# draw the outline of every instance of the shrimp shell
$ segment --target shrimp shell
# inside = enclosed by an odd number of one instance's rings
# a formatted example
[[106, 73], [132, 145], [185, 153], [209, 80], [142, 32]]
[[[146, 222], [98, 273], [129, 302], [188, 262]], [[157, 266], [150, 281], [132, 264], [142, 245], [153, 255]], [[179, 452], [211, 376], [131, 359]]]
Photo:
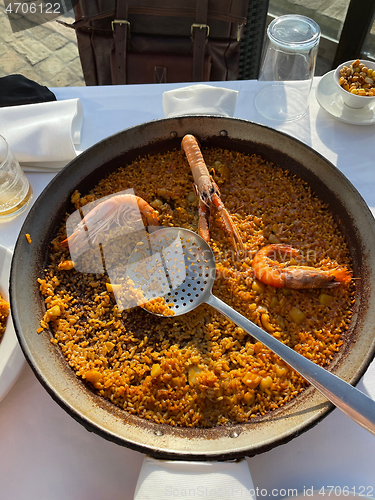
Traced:
[[139, 214], [144, 217], [148, 225], [159, 225], [158, 212], [151, 207], [144, 199], [133, 194], [126, 193], [113, 196], [96, 205], [80, 222], [73, 233], [61, 242], [61, 246], [65, 247], [69, 245], [70, 248], [77, 249], [81, 246], [85, 245], [87, 241], [87, 231], [89, 234], [90, 242], [94, 243], [101, 232], [105, 231], [114, 223], [120, 226], [131, 226], [135, 220], [139, 220]]
[[[279, 288], [305, 289], [312, 288], [332, 288], [350, 283], [352, 276], [349, 270], [345, 267], [339, 266], [331, 270], [321, 270], [317, 268], [306, 266], [287, 266], [275, 260], [276, 255], [294, 257], [298, 255], [299, 251], [289, 245], [281, 244], [272, 244], [264, 247], [257, 252], [252, 262], [252, 267], [256, 278], [264, 284]], [[270, 256], [274, 257], [272, 260]]]

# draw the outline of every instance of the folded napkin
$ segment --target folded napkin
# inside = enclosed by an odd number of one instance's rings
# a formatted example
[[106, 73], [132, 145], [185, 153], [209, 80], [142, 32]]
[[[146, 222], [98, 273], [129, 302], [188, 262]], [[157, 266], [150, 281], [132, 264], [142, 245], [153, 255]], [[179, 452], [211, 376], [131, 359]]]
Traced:
[[24, 169], [39, 171], [52, 170], [59, 170], [77, 155], [75, 145], [79, 144], [82, 122], [82, 107], [79, 99], [65, 100], [0, 108], [0, 134], [5, 137], [13, 153]]
[[238, 462], [200, 462], [168, 461], [156, 460], [146, 456], [144, 460], [135, 491], [134, 500], [149, 500], [175, 498], [190, 498], [230, 500], [245, 498], [249, 500], [256, 500], [256, 495], [247, 462], [244, 458]]
[[163, 106], [165, 117], [173, 117], [181, 115], [200, 114], [204, 114], [228, 116], [233, 116], [235, 111], [238, 91], [202, 84], [198, 84], [167, 91], [163, 93]]

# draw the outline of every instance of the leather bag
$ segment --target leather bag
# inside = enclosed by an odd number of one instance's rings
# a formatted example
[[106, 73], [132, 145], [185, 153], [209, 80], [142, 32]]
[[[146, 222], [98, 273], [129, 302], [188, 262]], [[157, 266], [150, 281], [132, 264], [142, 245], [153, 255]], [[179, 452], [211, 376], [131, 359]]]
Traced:
[[75, 23], [68, 25], [76, 30], [79, 53], [86, 85], [136, 84], [177, 82], [234, 80], [238, 79], [240, 48], [240, 43], [246, 21], [249, 0], [93, 0], [78, 0], [75, 9]]

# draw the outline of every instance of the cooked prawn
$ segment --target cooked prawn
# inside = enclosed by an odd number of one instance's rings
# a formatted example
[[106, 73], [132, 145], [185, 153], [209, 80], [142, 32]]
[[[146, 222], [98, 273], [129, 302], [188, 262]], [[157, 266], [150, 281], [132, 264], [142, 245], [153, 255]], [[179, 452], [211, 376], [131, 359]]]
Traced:
[[271, 244], [264, 247], [257, 252], [252, 262], [252, 267], [256, 278], [265, 284], [280, 288], [306, 289], [307, 288], [331, 288], [350, 283], [352, 277], [350, 271], [345, 267], [340, 266], [330, 270], [322, 270], [307, 266], [288, 266], [279, 262], [275, 259], [277, 255], [284, 256], [292, 258], [298, 256], [298, 250], [286, 244]]
[[199, 233], [205, 240], [208, 244], [210, 239], [209, 230], [209, 225], [208, 221], [210, 213], [212, 207], [215, 207], [220, 213], [226, 229], [231, 237], [233, 246], [237, 249], [237, 244], [242, 251], [243, 245], [242, 239], [229, 213], [220, 198], [220, 193], [217, 185], [212, 177], [209, 173], [197, 141], [193, 135], [187, 134], [182, 140], [182, 147], [187, 157], [192, 173], [197, 194], [199, 198]]
[[94, 244], [101, 233], [106, 230], [114, 223], [120, 226], [131, 227], [140, 219], [140, 215], [144, 218], [146, 225], [159, 225], [158, 212], [154, 209], [142, 198], [130, 193], [125, 193], [112, 196], [95, 206], [79, 223], [73, 233], [60, 243], [63, 246], [69, 246], [72, 251], [77, 250], [82, 247], [87, 243], [88, 237], [91, 244]]

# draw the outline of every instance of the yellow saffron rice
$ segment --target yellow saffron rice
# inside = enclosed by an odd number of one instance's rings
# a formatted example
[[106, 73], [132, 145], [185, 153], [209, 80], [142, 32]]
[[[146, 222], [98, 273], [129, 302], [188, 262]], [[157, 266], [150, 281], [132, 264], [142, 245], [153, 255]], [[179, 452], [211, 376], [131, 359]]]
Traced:
[[[305, 381], [274, 354], [209, 306], [203, 305], [186, 315], [163, 317], [154, 316], [141, 307], [120, 310], [115, 298], [115, 281], [112, 287], [107, 273], [81, 273], [74, 269], [58, 269], [59, 263], [71, 259], [68, 249], [59, 245], [66, 235], [63, 225], [51, 245], [49, 266], [39, 280], [47, 310], [40, 326], [53, 332], [53, 340], [62, 351], [72, 369], [98, 394], [131, 413], [157, 422], [180, 426], [208, 427], [246, 421], [280, 407], [300, 393], [306, 386]], [[329, 210], [312, 192], [304, 181], [257, 156], [219, 149], [205, 149], [203, 153], [209, 170], [214, 169], [222, 200], [232, 216], [245, 244], [246, 252], [241, 256], [236, 255], [218, 212], [213, 214], [210, 225], [211, 245], [217, 261], [217, 278], [213, 289], [214, 294], [281, 341], [325, 368], [339, 350], [351, 319], [354, 291], [354, 284], [330, 289], [289, 290], [267, 286], [254, 279], [251, 264], [255, 252], [269, 243], [288, 243], [300, 251], [295, 265], [315, 266], [326, 271], [340, 265], [352, 268], [347, 246]], [[198, 202], [189, 165], [182, 151], [175, 150], [164, 154], [140, 158], [104, 179], [89, 193], [72, 192], [72, 201], [76, 209], [110, 194], [131, 188], [159, 212], [160, 225], [183, 227], [196, 232], [198, 227]], [[119, 235], [119, 255], [122, 240]]]

